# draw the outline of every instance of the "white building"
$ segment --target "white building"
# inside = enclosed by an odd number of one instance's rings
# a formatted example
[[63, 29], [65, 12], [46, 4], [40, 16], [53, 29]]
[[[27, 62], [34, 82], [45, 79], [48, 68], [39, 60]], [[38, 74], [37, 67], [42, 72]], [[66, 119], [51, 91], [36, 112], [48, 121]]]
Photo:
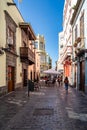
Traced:
[[59, 35], [59, 40], [58, 45], [59, 45], [58, 49], [59, 55], [58, 53], [59, 58], [58, 56], [57, 68], [57, 71], [62, 70], [63, 72], [63, 64], [61, 58], [62, 60], [63, 53], [64, 41], [64, 39], [63, 32], [60, 32]]
[[78, 0], [75, 6], [74, 7], [74, 12], [71, 20], [72, 30], [73, 34], [72, 32], [73, 39], [72, 37], [73, 49], [73, 83], [76, 88], [87, 93], [87, 0]]
[[74, 5], [76, 2], [76, 0], [65, 0], [63, 14], [63, 38], [64, 36], [63, 41], [63, 46], [62, 53], [63, 51], [62, 56], [62, 58], [60, 59], [63, 65], [64, 74], [64, 78], [66, 75], [69, 79], [71, 86], [72, 84], [72, 29], [70, 24], [70, 20], [73, 12], [73, 9], [72, 9]]

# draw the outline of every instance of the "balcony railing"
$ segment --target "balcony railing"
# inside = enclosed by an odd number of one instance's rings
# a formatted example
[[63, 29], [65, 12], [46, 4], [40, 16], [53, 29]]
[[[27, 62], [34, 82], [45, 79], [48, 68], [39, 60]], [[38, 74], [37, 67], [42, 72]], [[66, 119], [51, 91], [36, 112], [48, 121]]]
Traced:
[[35, 63], [35, 55], [33, 51], [32, 53], [32, 50], [28, 47], [20, 47], [20, 54], [21, 62], [28, 62], [29, 66], [30, 65]]

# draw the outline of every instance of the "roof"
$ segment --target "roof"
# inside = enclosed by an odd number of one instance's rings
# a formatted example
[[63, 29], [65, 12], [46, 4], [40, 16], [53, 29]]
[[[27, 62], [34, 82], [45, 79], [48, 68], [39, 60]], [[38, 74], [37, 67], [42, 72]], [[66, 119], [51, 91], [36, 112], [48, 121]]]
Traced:
[[20, 22], [19, 24], [20, 28], [21, 28], [27, 33], [25, 34], [29, 34], [29, 39], [32, 40], [36, 40], [36, 37], [32, 28], [30, 24], [26, 22]]

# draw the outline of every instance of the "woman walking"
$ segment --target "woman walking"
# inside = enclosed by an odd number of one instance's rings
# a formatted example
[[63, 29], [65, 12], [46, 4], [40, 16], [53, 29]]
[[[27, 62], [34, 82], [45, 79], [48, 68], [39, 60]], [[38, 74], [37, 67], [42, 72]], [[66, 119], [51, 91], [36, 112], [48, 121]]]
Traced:
[[64, 81], [65, 87], [66, 92], [68, 92], [68, 90], [69, 82], [68, 77], [65, 77]]

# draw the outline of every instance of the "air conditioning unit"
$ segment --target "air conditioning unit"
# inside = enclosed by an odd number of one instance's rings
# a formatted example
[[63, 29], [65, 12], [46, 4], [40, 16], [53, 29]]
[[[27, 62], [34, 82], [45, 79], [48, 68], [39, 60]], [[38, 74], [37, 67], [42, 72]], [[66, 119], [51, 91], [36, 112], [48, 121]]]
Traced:
[[13, 38], [12, 37], [8, 37], [7, 42], [8, 45], [13, 45]]

